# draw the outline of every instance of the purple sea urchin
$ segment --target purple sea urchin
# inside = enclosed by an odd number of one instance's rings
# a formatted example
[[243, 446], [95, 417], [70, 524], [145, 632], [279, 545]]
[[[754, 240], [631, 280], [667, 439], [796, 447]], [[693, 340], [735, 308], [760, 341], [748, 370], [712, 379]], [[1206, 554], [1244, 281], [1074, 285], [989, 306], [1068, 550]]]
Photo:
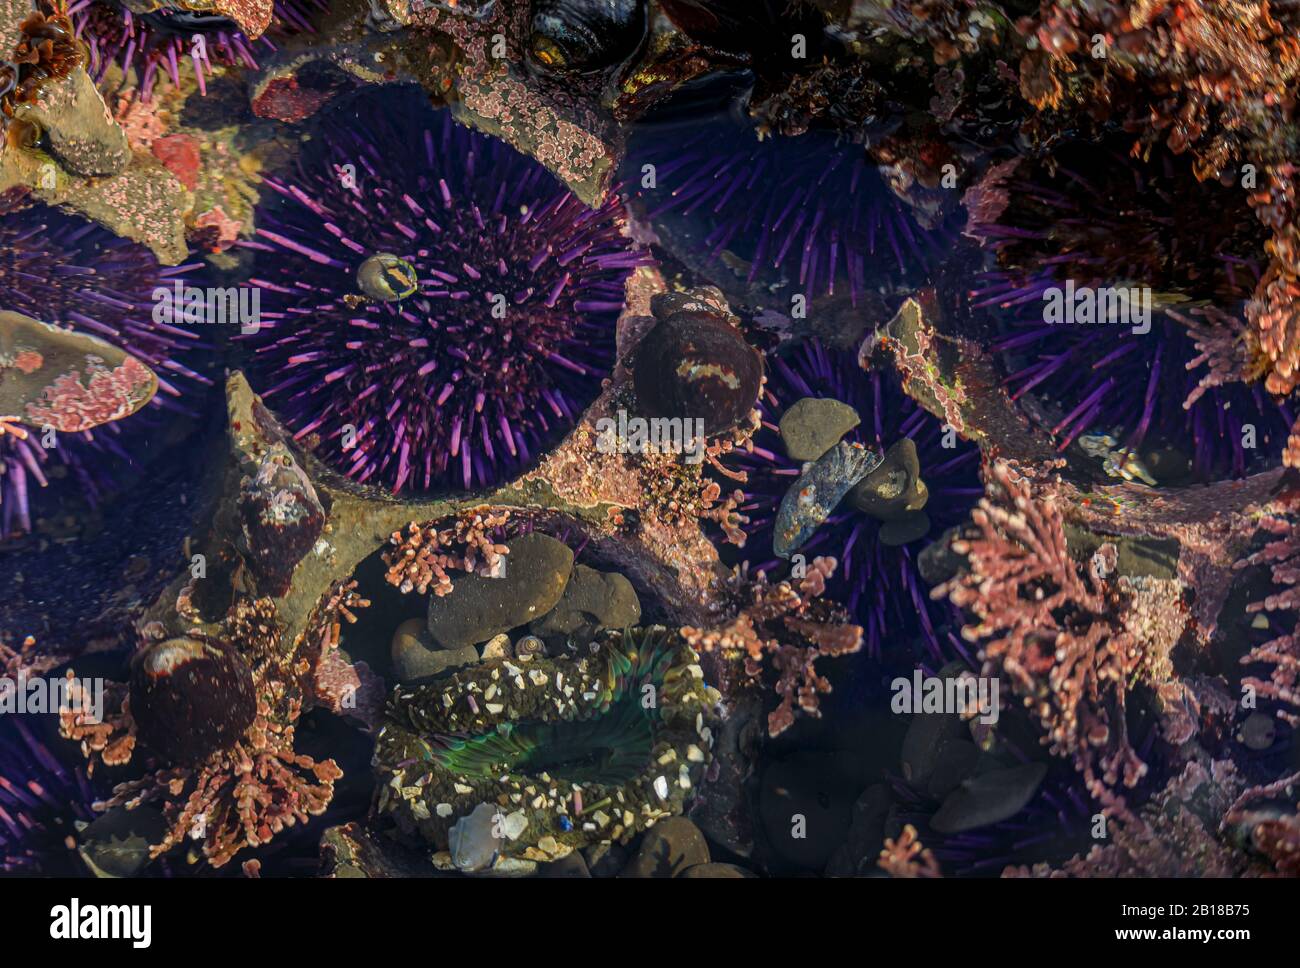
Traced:
[[744, 559], [775, 574], [786, 568], [773, 554], [773, 526], [778, 506], [801, 471], [801, 462], [788, 456], [777, 423], [791, 406], [805, 397], [832, 398], [855, 409], [862, 422], [843, 437], [881, 452], [905, 436], [916, 444], [922, 477], [929, 489], [928, 526], [923, 537], [897, 544], [880, 541], [883, 524], [843, 501], [799, 550], [809, 562], [816, 556], [834, 556], [841, 564], [828, 584], [828, 596], [847, 605], [854, 620], [863, 626], [866, 652], [874, 656], [897, 649], [920, 636], [927, 653], [940, 654], [934, 617], [941, 612], [931, 604], [918, 570], [917, 555], [924, 545], [948, 527], [961, 521], [982, 492], [978, 480], [979, 451], [952, 435], [946, 435], [939, 423], [904, 394], [893, 373], [861, 370], [854, 353], [832, 350], [813, 339], [786, 352], [769, 356], [768, 377], [760, 402], [763, 423], [750, 454], [737, 450], [737, 465], [748, 473], [745, 501], [737, 510], [749, 519]]
[[645, 187], [652, 171], [652, 186], [640, 188], [637, 196], [644, 215], [667, 246], [688, 262], [698, 260], [702, 271], [727, 292], [729, 277], [741, 285], [813, 299], [847, 293], [853, 306], [887, 279], [916, 281], [943, 254], [948, 233], [926, 229], [891, 191], [861, 145], [842, 143], [815, 132], [796, 138], [756, 139], [752, 132], [722, 123], [703, 128], [669, 132], [649, 128], [654, 138], [633, 153], [635, 177]]
[[[1187, 369], [1199, 354], [1180, 316], [1203, 300], [1225, 308], [1241, 306], [1258, 283], [1264, 259], [1264, 232], [1250, 212], [1244, 192], [1210, 183], [1198, 189], [1213, 199], [1197, 206], [1185, 203], [1198, 184], [1187, 161], [1163, 153], [1147, 163], [1133, 163], [1101, 146], [1073, 144], [1056, 153], [1056, 169], [1022, 160], [994, 170], [968, 204], [977, 199], [968, 232], [994, 254], [996, 266], [975, 280], [971, 308], [996, 312], [1002, 333], [992, 347], [1003, 355], [1011, 395], [1035, 400], [1035, 417], [1056, 436], [1062, 450], [1082, 435], [1111, 435], [1118, 448], [1141, 455], [1162, 451], [1166, 468], [1151, 470], [1162, 483], [1177, 482], [1190, 469], [1199, 476], [1246, 473], [1254, 456], [1266, 463], [1280, 454], [1292, 421], [1291, 409], [1268, 395], [1260, 384], [1214, 386], [1185, 405], [1204, 373]], [[1048, 297], [1072, 283], [1075, 287], [1150, 290], [1149, 333], [1120, 319], [1095, 320], [1093, 325], [1062, 325], [1044, 312]]]
[[[1146, 285], [1158, 292], [1188, 299], [1240, 300], [1248, 297], [1263, 269], [1266, 233], [1251, 214], [1246, 193], [1237, 188], [1196, 181], [1189, 161], [1162, 152], [1148, 162], [1136, 162], [1119, 152], [1094, 144], [1072, 143], [1053, 153], [1051, 163], [1022, 160], [996, 167], [966, 200], [974, 208], [967, 232], [994, 253], [1004, 286], [995, 294], [998, 301], [1038, 300], [1045, 279], [1074, 280], [1077, 285]], [[1207, 197], [1202, 204], [1189, 205], [1186, 200], [1198, 192]]]
[[[149, 406], [183, 410], [181, 397], [186, 384], [209, 384], [211, 380], [179, 362], [184, 350], [200, 346], [198, 332], [153, 321], [153, 294], [156, 286], [169, 286], [197, 266], [162, 267], [145, 247], [118, 237], [85, 219], [39, 205], [0, 215], [0, 308], [104, 339], [146, 363], [158, 377], [159, 390]], [[9, 433], [0, 438], [0, 534], [31, 530], [31, 491], [47, 485], [52, 467], [65, 465], [89, 499], [97, 499], [111, 476], [104, 465], [131, 458], [122, 443], [122, 423], [111, 423], [91, 431], [53, 435], [34, 431], [24, 441]]]
[[[75, 0], [68, 9], [78, 36], [86, 43], [90, 53], [89, 71], [98, 83], [112, 64], [135, 71], [143, 98], [147, 101], [160, 75], [169, 77], [174, 85], [180, 86], [183, 62], [191, 64], [201, 92], [206, 94], [206, 80], [215, 65], [226, 67], [240, 65], [255, 70], [258, 66], [255, 50], [258, 46], [271, 53], [277, 47], [268, 34], [250, 38], [235, 21], [215, 12], [206, 13], [163, 5], [148, 13], [137, 12], [118, 0]], [[274, 0], [270, 33], [312, 32], [309, 8], [325, 9], [324, 0]]]
[[[623, 234], [622, 206], [613, 198], [595, 210], [586, 208], [541, 166], [502, 143], [455, 124], [449, 114], [434, 112], [415, 89], [385, 89], [379, 102], [373, 94], [352, 99], [328, 116], [316, 148], [292, 176], [266, 180], [283, 203], [261, 209], [256, 239], [246, 245], [258, 251], [255, 283], [263, 289], [261, 329], [252, 339], [254, 382], [301, 439], [312, 436], [324, 458], [358, 481], [380, 481], [395, 491], [488, 486], [520, 471], [573, 424], [612, 365], [615, 323], [628, 274], [646, 258]], [[379, 254], [396, 258], [418, 278], [419, 292], [400, 299], [408, 269], [358, 279], [358, 270]]]
[[1279, 458], [1294, 418], [1291, 406], [1270, 396], [1260, 384], [1233, 383], [1209, 388], [1189, 407], [1183, 407], [1202, 373], [1187, 366], [1198, 356], [1192, 339], [1181, 324], [1160, 314], [1153, 315], [1151, 333], [1139, 334], [1124, 326], [1061, 326], [1043, 322], [1040, 305], [1027, 306], [1001, 319], [1007, 328], [992, 346], [1003, 355], [1007, 385], [1014, 399], [1030, 396], [1035, 402], [1034, 417], [1048, 428], [1063, 450], [1082, 435], [1110, 434], [1119, 448], [1132, 450], [1160, 483], [1182, 483], [1189, 471], [1202, 478], [1226, 474], [1240, 475]]
[[0, 715], [0, 875], [32, 874], [67, 875], [81, 870], [75, 854], [75, 821], [89, 822], [95, 817], [90, 807], [96, 798], [83, 768], [66, 766], [58, 760], [37, 735], [34, 722], [21, 715]]

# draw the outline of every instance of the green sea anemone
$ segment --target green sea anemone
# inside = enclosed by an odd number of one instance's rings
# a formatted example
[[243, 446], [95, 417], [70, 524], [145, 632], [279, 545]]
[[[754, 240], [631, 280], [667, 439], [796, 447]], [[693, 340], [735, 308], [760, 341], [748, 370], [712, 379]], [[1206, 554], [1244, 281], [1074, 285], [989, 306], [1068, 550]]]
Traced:
[[378, 806], [405, 832], [450, 853], [456, 866], [477, 870], [498, 855], [550, 862], [590, 843], [624, 841], [664, 817], [681, 813], [711, 757], [713, 712], [721, 696], [705, 684], [696, 652], [676, 633], [658, 626], [613, 633], [592, 645], [590, 653], [577, 657], [491, 660], [413, 689], [399, 688], [390, 700], [374, 757], [382, 784]]

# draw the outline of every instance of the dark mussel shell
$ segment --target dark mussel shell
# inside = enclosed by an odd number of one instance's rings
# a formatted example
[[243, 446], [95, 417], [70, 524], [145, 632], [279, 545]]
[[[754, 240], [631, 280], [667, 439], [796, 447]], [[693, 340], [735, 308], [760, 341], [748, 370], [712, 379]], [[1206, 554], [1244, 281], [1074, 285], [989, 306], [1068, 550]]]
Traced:
[[542, 72], [560, 75], [595, 73], [625, 62], [635, 54], [644, 41], [648, 27], [646, 0], [533, 0], [528, 56], [530, 63]]
[[[755, 68], [764, 71], [774, 68], [797, 68], [819, 63], [821, 59], [825, 17], [815, 6], [802, 0], [661, 0], [664, 11], [672, 22], [693, 39], [721, 51], [753, 57]], [[791, 62], [790, 52], [793, 34], [803, 34], [809, 47], [807, 56], [802, 63]]]
[[221, 15], [170, 7], [162, 7], [149, 12], [136, 15], [152, 26], [162, 31], [185, 34], [215, 34], [221, 32], [234, 33], [240, 30], [239, 25], [229, 18]]

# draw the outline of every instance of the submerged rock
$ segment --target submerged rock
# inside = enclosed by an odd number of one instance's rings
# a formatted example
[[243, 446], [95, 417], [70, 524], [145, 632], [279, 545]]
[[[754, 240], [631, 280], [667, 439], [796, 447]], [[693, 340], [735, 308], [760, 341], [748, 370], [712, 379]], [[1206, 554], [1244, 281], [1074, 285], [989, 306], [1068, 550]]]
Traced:
[[884, 522], [879, 531], [880, 542], [888, 546], [900, 546], [917, 540], [928, 534], [931, 524], [929, 516], [922, 510], [908, 512], [897, 518]]
[[859, 415], [854, 408], [836, 399], [807, 397], [799, 400], [784, 412], [779, 423], [779, 431], [789, 457], [800, 462], [815, 461], [828, 451], [847, 433], [860, 423]]
[[810, 873], [823, 871], [837, 848], [844, 842], [851, 825], [853, 805], [862, 787], [844, 753], [803, 752], [769, 765], [763, 773], [759, 795], [759, 812], [767, 844], [786, 867]]
[[575, 566], [560, 602], [548, 614], [529, 624], [529, 630], [535, 635], [546, 639], [571, 637], [579, 641], [588, 641], [600, 631], [608, 629], [621, 629], [639, 624], [641, 613], [640, 602], [630, 581], [621, 574], [603, 572], [580, 564]]
[[450, 670], [473, 664], [479, 660], [478, 650], [472, 645], [457, 649], [444, 649], [436, 647], [420, 619], [410, 619], [399, 625], [393, 636], [391, 649], [395, 682], [409, 684], [428, 680]]
[[105, 878], [131, 877], [140, 872], [151, 860], [150, 849], [152, 845], [161, 842], [167, 831], [167, 824], [160, 811], [146, 805], [129, 810], [123, 806], [113, 808], [90, 823], [80, 834], [78, 851], [89, 869], [98, 877]]
[[658, 823], [646, 832], [636, 854], [623, 870], [620, 877], [653, 877], [666, 878], [678, 876], [690, 868], [710, 862], [710, 853], [703, 835], [695, 824], [683, 817], [671, 817]]
[[537, 531], [511, 539], [503, 576], [496, 578], [472, 575], [457, 579], [453, 593], [431, 597], [428, 610], [428, 629], [436, 643], [450, 650], [483, 643], [498, 634], [526, 624], [550, 611], [561, 599], [573, 566], [573, 552], [562, 542]]
[[835, 877], [857, 876], [869, 873], [876, 869], [885, 834], [885, 827], [892, 801], [890, 789], [882, 783], [866, 788], [853, 805], [851, 825], [845, 840], [834, 852], [824, 872], [826, 876]]
[[688, 879], [714, 878], [731, 879], [744, 879], [756, 877], [754, 873], [733, 864], [717, 862], [711, 862], [696, 865], [687, 869], [677, 876]]
[[890, 446], [878, 466], [849, 492], [848, 501], [855, 508], [883, 521], [893, 520], [923, 508], [928, 500], [928, 490], [920, 475], [919, 460], [915, 443], [909, 438], [904, 437]]
[[593, 877], [600, 878], [608, 878], [617, 876], [627, 864], [629, 857], [629, 851], [625, 846], [615, 843], [599, 843], [585, 848], [581, 852]]
[[575, 851], [555, 862], [541, 864], [537, 875], [542, 878], [561, 879], [568, 878], [589, 879], [593, 876], [581, 852]]
[[997, 770], [967, 779], [949, 795], [931, 819], [931, 826], [937, 831], [947, 834], [955, 834], [1000, 822], [1014, 816], [1027, 805], [1037, 791], [1047, 773], [1047, 766], [1041, 763], [1029, 763], [1003, 770]]

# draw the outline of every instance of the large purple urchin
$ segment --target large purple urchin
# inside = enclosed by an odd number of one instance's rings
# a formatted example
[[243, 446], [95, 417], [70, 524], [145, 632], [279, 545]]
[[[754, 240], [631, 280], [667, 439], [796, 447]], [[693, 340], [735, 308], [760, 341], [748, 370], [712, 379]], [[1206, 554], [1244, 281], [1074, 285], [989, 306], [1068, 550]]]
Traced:
[[[991, 345], [1002, 356], [1011, 395], [1036, 401], [1036, 418], [1055, 436], [1062, 451], [1083, 434], [1108, 433], [1133, 451], [1172, 445], [1185, 453], [1196, 476], [1239, 475], [1280, 455], [1293, 419], [1289, 408], [1256, 385], [1233, 384], [1211, 389], [1184, 408], [1205, 371], [1186, 368], [1198, 355], [1193, 338], [1177, 317], [1184, 302], [1207, 301], [1224, 308], [1241, 307], [1258, 283], [1263, 263], [1263, 232], [1240, 189], [1196, 181], [1188, 161], [1164, 153], [1139, 164], [1102, 146], [1073, 143], [1054, 154], [1055, 168], [1023, 159], [988, 178], [969, 231], [991, 252], [996, 265], [975, 280], [969, 305], [993, 314], [1000, 334]], [[1044, 321], [1048, 289], [1064, 289], [1069, 281], [1076, 287], [1149, 287], [1153, 290], [1150, 332], [1141, 335], [1125, 324], [1069, 325]], [[1242, 446], [1244, 424], [1255, 426], [1256, 448], [1252, 456]], [[1211, 194], [1208, 204], [1187, 205], [1193, 191]]]
[[784, 574], [788, 565], [773, 555], [773, 521], [782, 498], [800, 474], [801, 465], [788, 457], [778, 431], [778, 421], [787, 408], [803, 397], [834, 398], [855, 408], [862, 422], [844, 438], [881, 452], [904, 436], [916, 443], [921, 475], [929, 490], [930, 532], [912, 542], [892, 547], [879, 541], [880, 522], [842, 502], [799, 552], [810, 562], [815, 556], [834, 556], [840, 563], [828, 586], [828, 595], [846, 606], [864, 629], [865, 650], [875, 658], [887, 653], [902, 654], [918, 639], [926, 655], [942, 656], [938, 627], [950, 623], [955, 613], [945, 604], [932, 602], [918, 568], [917, 554], [947, 528], [961, 522], [981, 495], [978, 449], [953, 436], [951, 449], [943, 447], [945, 434], [939, 422], [903, 393], [894, 371], [862, 371], [854, 353], [826, 348], [812, 339], [784, 353], [769, 355], [767, 380], [760, 401], [762, 426], [753, 439], [753, 453], [737, 450], [735, 464], [748, 473], [745, 503], [737, 510], [749, 518], [746, 543], [739, 556], [773, 574]]
[[918, 282], [942, 257], [955, 235], [943, 222], [936, 229], [925, 229], [905, 203], [896, 197], [861, 145], [848, 144], [815, 132], [795, 138], [772, 137], [759, 141], [752, 131], [721, 123], [687, 131], [647, 129], [647, 143], [633, 147], [629, 179], [645, 186], [645, 165], [653, 165], [653, 186], [639, 188], [635, 195], [646, 219], [670, 249], [680, 250], [684, 259], [724, 288], [728, 276], [775, 293], [797, 282], [797, 291], [810, 300], [845, 293], [856, 307], [865, 293], [887, 283]]
[[[290, 176], [266, 180], [279, 204], [261, 206], [255, 240], [246, 244], [258, 252], [254, 283], [262, 288], [262, 329], [252, 340], [254, 383], [300, 438], [310, 438], [323, 458], [358, 481], [381, 482], [393, 491], [483, 487], [516, 475], [574, 424], [613, 365], [615, 325], [630, 272], [647, 258], [623, 233], [622, 208], [614, 196], [595, 210], [586, 207], [537, 162], [429, 107], [416, 88], [387, 88], [350, 99], [323, 122], [321, 135]], [[380, 256], [399, 259], [387, 279], [358, 273]], [[400, 277], [416, 288], [406, 299], [373, 290]]]
[[[160, 385], [151, 407], [187, 412], [183, 397], [187, 385], [211, 385], [211, 380], [180, 362], [183, 352], [203, 346], [199, 332], [153, 321], [155, 288], [171, 286], [198, 265], [162, 267], [146, 247], [119, 237], [92, 222], [40, 204], [0, 216], [0, 308], [104, 339], [151, 366]], [[47, 449], [45, 436], [36, 429], [24, 441], [9, 433], [0, 438], [0, 536], [31, 529], [31, 502], [34, 489], [48, 485], [52, 469], [62, 466], [90, 501], [97, 500], [112, 480], [111, 467], [119, 461], [132, 461], [123, 427], [147, 418], [139, 413], [126, 421], [107, 424], [90, 431], [57, 434]]]
[[[1053, 435], [1062, 451], [1083, 434], [1110, 433], [1122, 447], [1141, 453], [1172, 446], [1185, 455], [1196, 478], [1209, 479], [1226, 474], [1241, 476], [1279, 458], [1295, 417], [1287, 402], [1270, 396], [1260, 384], [1235, 383], [1210, 388], [1188, 407], [1183, 406], [1195, 389], [1203, 371], [1186, 367], [1198, 355], [1192, 338], [1183, 325], [1159, 313], [1153, 313], [1150, 332], [1141, 336], [1122, 326], [1067, 326], [1044, 323], [1039, 306], [1021, 306], [999, 317], [1004, 332], [991, 345], [1002, 357], [1008, 389], [1014, 399], [1029, 398], [1036, 402], [1034, 418]], [[1255, 426], [1255, 451], [1243, 448], [1246, 424]], [[1157, 481], [1163, 476], [1153, 468]]]
[[[313, 32], [310, 9], [327, 10], [324, 0], [275, 0], [273, 18], [267, 32], [255, 40], [247, 37], [231, 19], [164, 6], [149, 14], [140, 14], [113, 0], [74, 0], [67, 10], [79, 38], [86, 42], [90, 55], [89, 71], [98, 84], [112, 64], [117, 63], [123, 70], [134, 69], [144, 100], [148, 100], [159, 76], [169, 76], [174, 85], [180, 86], [181, 65], [188, 62], [193, 68], [201, 93], [206, 94], [206, 80], [215, 65], [226, 67], [240, 65], [257, 70], [255, 47], [270, 52], [277, 50], [272, 36]], [[196, 35], [205, 38], [202, 47], [193, 43]]]

